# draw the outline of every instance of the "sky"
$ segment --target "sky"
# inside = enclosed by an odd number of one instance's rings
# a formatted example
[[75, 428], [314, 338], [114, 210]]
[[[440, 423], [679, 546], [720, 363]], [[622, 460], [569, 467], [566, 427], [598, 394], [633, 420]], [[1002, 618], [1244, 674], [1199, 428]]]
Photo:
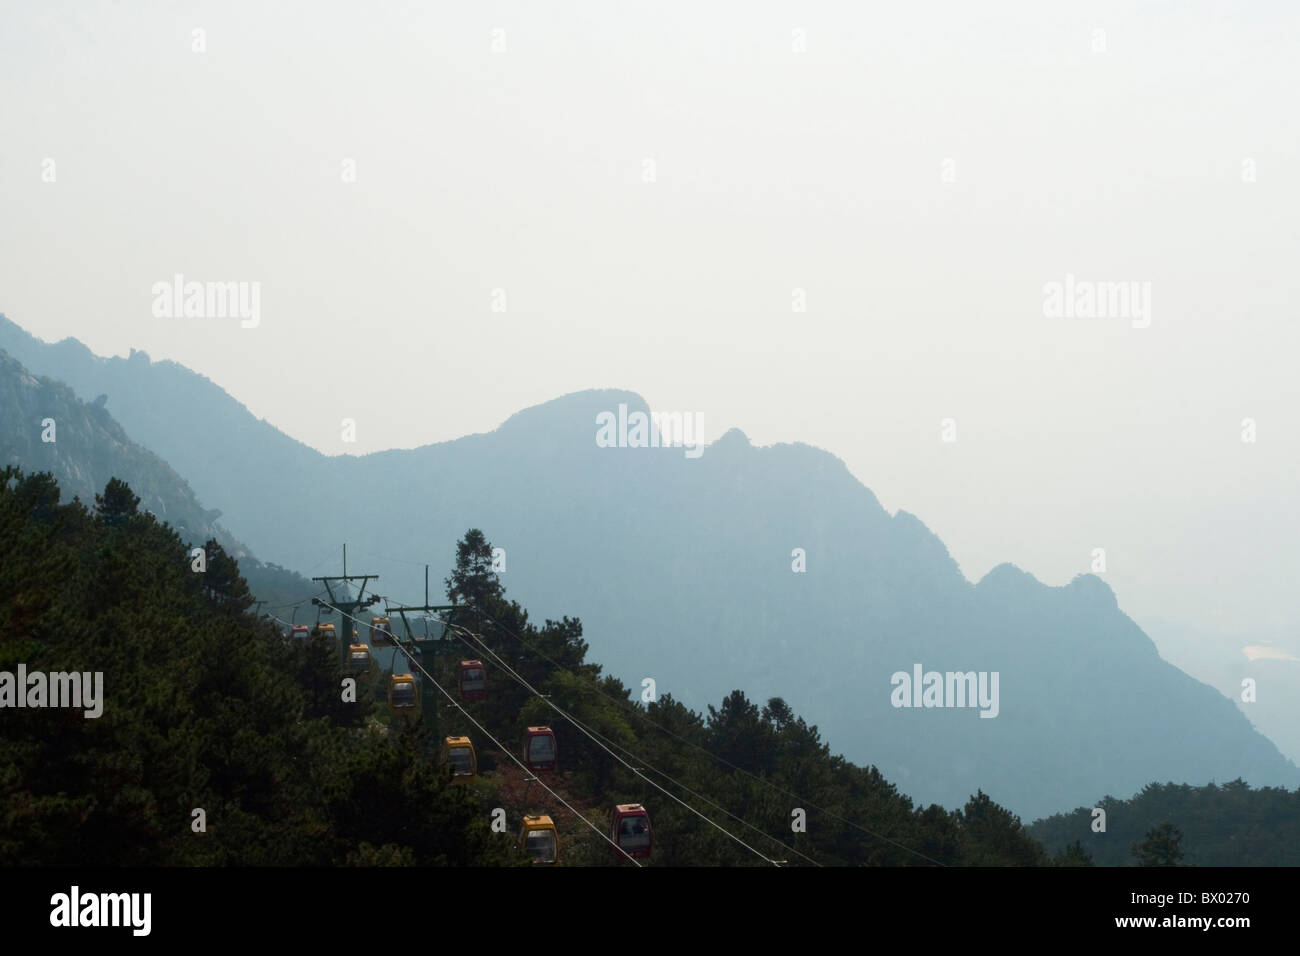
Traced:
[[[516, 411], [583, 388], [630, 388], [659, 410], [698, 413], [708, 439], [739, 427], [757, 444], [800, 441], [832, 451], [889, 508], [920, 516], [973, 581], [1007, 561], [1056, 586], [1097, 567], [1136, 621], [1161, 619], [1242, 645], [1300, 653], [1300, 391], [1297, 287], [1300, 283], [1300, 6], [1289, 2], [1065, 3], [245, 3], [4, 3], [0, 19], [0, 311], [46, 341], [73, 336], [105, 356], [139, 349], [199, 371], [286, 433], [330, 455], [411, 447], [493, 429]], [[258, 318], [159, 316], [155, 284], [184, 281], [258, 283]], [[1117, 282], [1134, 293], [1111, 314], [1088, 314], [1082, 291]], [[1053, 282], [1080, 305], [1063, 316], [1049, 302]]]

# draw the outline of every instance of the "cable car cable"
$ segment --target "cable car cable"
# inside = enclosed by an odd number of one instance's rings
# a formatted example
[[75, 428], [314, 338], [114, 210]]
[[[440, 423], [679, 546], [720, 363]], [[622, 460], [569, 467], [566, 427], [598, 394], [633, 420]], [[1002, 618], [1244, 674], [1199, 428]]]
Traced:
[[[585, 728], [581, 721], [563, 711], [559, 711], [574, 725], [587, 730], [592, 734], [635, 759], [641, 766], [665, 778], [678, 787], [763, 837], [776, 843], [785, 850], [802, 858], [814, 866], [821, 867], [821, 863], [806, 854], [787, 844], [705, 796], [699, 793], [666, 772], [655, 767], [635, 752], [593, 729]], [[538, 693], [508, 665], [499, 658], [492, 649], [482, 645], [514, 679], [533, 693]], [[459, 638], [465, 646], [477, 651], [475, 647], [463, 638]], [[459, 625], [448, 625], [460, 630], [464, 630], [468, 633], [474, 633]]]
[[497, 660], [499, 664], [535, 695], [585, 734], [630, 771], [657, 789], [755, 855], [774, 866], [780, 866], [778, 862], [754, 848], [726, 829], [654, 781], [647, 777], [599, 740], [578, 721], [552, 701], [538, 691], [497, 656], [495, 652], [480, 640], [479, 643]]
[[373, 561], [377, 559], [385, 561], [389, 561], [417, 566], [428, 566], [428, 561], [413, 561], [403, 558], [399, 558], [387, 553], [381, 553], [377, 555], [373, 553], [361, 551], [356, 551], [354, 547], [354, 553], [358, 554], [363, 557], [368, 557]]
[[267, 605], [268, 608], [277, 609], [297, 607], [309, 602], [314, 598], [327, 593], [327, 591], [323, 590], [311, 596], [303, 599], [299, 601], [286, 604], [276, 605]]
[[308, 574], [318, 569], [322, 565], [335, 558], [336, 556], [333, 551], [333, 547], [331, 547], [328, 555], [320, 560], [308, 570]]
[[[430, 675], [420, 663], [414, 660], [404, 647], [396, 645], [393, 651], [401, 650], [406, 660], [432, 682], [435, 687], [504, 753], [512, 759], [525, 773], [529, 772], [526, 766], [516, 757], [462, 707], [459, 702]], [[574, 815], [622, 853], [631, 862], [640, 868], [640, 863], [634, 859], [620, 846], [588, 819], [577, 811], [557, 793], [539, 780], [535, 781]], [[363, 622], [327, 602], [321, 602], [339, 612], [341, 616], [349, 619], [358, 624]]]
[[[506, 625], [494, 620], [492, 625], [556, 668], [588, 682], [597, 692], [635, 714], [649, 725], [735, 771], [740, 773], [760, 784], [817, 811], [834, 820], [936, 866], [945, 867], [944, 863], [900, 842], [844, 817], [822, 806], [734, 764], [704, 747], [657, 723], [642, 709], [633, 705], [625, 698], [621, 699], [606, 691], [595, 679], [564, 666], [536, 648]], [[474, 635], [481, 645], [483, 637], [460, 625], [454, 625], [444, 618], [438, 618], [447, 628], [456, 627]], [[577, 721], [566, 715], [567, 719], [577, 725]], [[471, 605], [465, 605], [469, 610], [478, 610]]]
[[[503, 745], [462, 707], [458, 701], [429, 674], [422, 664], [414, 660], [401, 646], [397, 645], [402, 651], [408, 662], [418, 669], [469, 720], [503, 752], [513, 760], [525, 773], [529, 773], [528, 769], [513, 753]], [[617, 849], [626, 858], [638, 868], [642, 865], [631, 857], [627, 852], [593, 823], [575, 809], [557, 793], [539, 779], [536, 782], [575, 816]], [[360, 625], [360, 621], [333, 605], [328, 605], [342, 615]]]
[[[839, 822], [935, 865], [945, 867], [943, 863], [891, 838], [863, 826], [730, 762], [721, 756], [659, 724], [640, 708], [633, 705], [629, 709], [647, 723], [677, 740], [705, 754], [720, 763], [787, 797], [794, 799], [801, 805], [810, 807]], [[595, 679], [579, 673], [558, 663], [536, 648], [506, 625], [493, 620], [493, 625], [556, 668], [588, 681], [592, 687], [604, 696], [621, 705], [626, 705], [630, 701], [618, 698], [604, 689]]]

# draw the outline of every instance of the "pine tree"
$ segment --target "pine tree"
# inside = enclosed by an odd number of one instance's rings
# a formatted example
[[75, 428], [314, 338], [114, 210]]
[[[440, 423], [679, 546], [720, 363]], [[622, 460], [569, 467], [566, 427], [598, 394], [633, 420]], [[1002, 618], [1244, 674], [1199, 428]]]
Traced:
[[453, 603], [466, 604], [477, 610], [488, 610], [493, 602], [502, 598], [503, 590], [497, 575], [492, 569], [493, 549], [480, 529], [470, 529], [457, 546], [456, 567], [445, 581], [448, 594]]
[[1088, 867], [1095, 865], [1090, 854], [1084, 849], [1080, 841], [1076, 840], [1060, 851], [1052, 858], [1053, 866]]
[[1184, 855], [1181, 846], [1182, 832], [1168, 821], [1148, 831], [1144, 840], [1132, 845], [1131, 850], [1137, 866], [1152, 867], [1160, 866], [1164, 867], [1177, 866]]
[[127, 483], [117, 478], [112, 478], [106, 487], [104, 493], [95, 495], [95, 512], [103, 522], [110, 525], [119, 525], [138, 513], [138, 508], [141, 499], [133, 493]]

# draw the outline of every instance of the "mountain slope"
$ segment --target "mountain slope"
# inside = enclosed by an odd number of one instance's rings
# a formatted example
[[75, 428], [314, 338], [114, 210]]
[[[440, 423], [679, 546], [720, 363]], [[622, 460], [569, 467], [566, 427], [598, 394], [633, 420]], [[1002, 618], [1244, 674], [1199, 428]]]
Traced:
[[0, 406], [6, 426], [0, 434], [0, 462], [20, 465], [28, 471], [51, 471], [68, 498], [76, 496], [89, 506], [113, 476], [126, 480], [140, 497], [142, 507], [173, 526], [185, 541], [200, 542], [214, 537], [239, 557], [243, 550], [216, 522], [219, 512], [203, 510], [188, 484], [156, 455], [134, 444], [102, 404], [87, 404], [79, 400], [70, 387], [49, 379], [36, 379], [9, 355], [0, 350]]
[[[1149, 634], [1166, 660], [1218, 690], [1234, 702], [1235, 706], [1292, 761], [1300, 761], [1300, 661], [1290, 649], [1258, 645], [1246, 635], [1220, 634], [1159, 619], [1143, 621], [1144, 630]], [[1253, 681], [1253, 700], [1247, 690], [1246, 680]]]
[[66, 500], [77, 497], [90, 507], [112, 477], [122, 478], [141, 499], [141, 508], [170, 524], [182, 539], [196, 545], [215, 538], [229, 554], [239, 559], [252, 591], [263, 601], [274, 603], [299, 600], [317, 590], [309, 581], [285, 569], [259, 562], [216, 521], [221, 512], [204, 509], [188, 483], [154, 453], [132, 441], [101, 400], [88, 404], [78, 399], [70, 387], [48, 378], [37, 379], [10, 355], [0, 352], [0, 465], [16, 464], [29, 472], [48, 471], [55, 477]]
[[[325, 640], [284, 640], [269, 624], [248, 614], [236, 564], [192, 574], [185, 543], [170, 529], [119, 498], [103, 515], [60, 500], [61, 490], [46, 477], [4, 468], [0, 481], [0, 671], [25, 665], [34, 675], [79, 672], [96, 675], [89, 701], [78, 684], [70, 711], [6, 702], [0, 744], [0, 866], [315, 866], [390, 863], [433, 866], [517, 863], [475, 799], [407, 739], [370, 734], [365, 727], [381, 707], [365, 685], [354, 702], [340, 701], [338, 660]], [[40, 694], [41, 703], [57, 706], [56, 698]]]
[[[1133, 793], [1153, 779], [1203, 783], [1240, 777], [1256, 785], [1300, 786], [1300, 773], [1225, 697], [1166, 663], [1100, 580], [1089, 575], [1054, 589], [1006, 564], [973, 585], [922, 521], [902, 511], [890, 516], [834, 455], [801, 444], [756, 448], [738, 431], [730, 431], [695, 460], [676, 449], [597, 447], [598, 413], [647, 407], [633, 392], [595, 391], [569, 395], [518, 413], [493, 432], [411, 450], [327, 459], [273, 430], [211, 383], [170, 363], [96, 358], [75, 343], [49, 347], [5, 326], [0, 343], [25, 336], [24, 348], [84, 392], [108, 390], [128, 427], [194, 479], [199, 494], [223, 508], [228, 525], [257, 551], [306, 568], [347, 539], [352, 569], [382, 574], [379, 592], [412, 603], [423, 593], [421, 561], [433, 561], [469, 526], [481, 527], [504, 552], [511, 595], [541, 616], [579, 615], [594, 654], [634, 687], [653, 677], [657, 688], [698, 709], [737, 686], [756, 699], [781, 694], [852, 761], [873, 765], [920, 801], [957, 806], [978, 789], [1029, 819], [1082, 803], [1098, 792]], [[895, 708], [892, 674], [925, 671], [998, 673], [998, 715], [988, 720], [971, 707]], [[791, 571], [795, 548], [806, 551], [807, 572]]]

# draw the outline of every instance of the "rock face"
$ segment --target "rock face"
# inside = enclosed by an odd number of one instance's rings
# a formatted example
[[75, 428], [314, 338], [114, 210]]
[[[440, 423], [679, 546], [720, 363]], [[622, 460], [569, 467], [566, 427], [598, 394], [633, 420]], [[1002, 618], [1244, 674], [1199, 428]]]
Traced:
[[286, 569], [260, 562], [217, 521], [222, 512], [203, 508], [189, 484], [157, 455], [133, 441], [108, 411], [109, 399], [103, 394], [91, 405], [80, 400], [68, 385], [31, 374], [8, 353], [0, 353], [0, 465], [16, 465], [28, 472], [49, 471], [59, 483], [64, 502], [76, 497], [91, 508], [95, 497], [114, 476], [127, 482], [140, 500], [140, 508], [172, 526], [183, 540], [199, 545], [213, 538], [240, 561], [241, 571], [257, 599], [276, 605], [298, 600], [318, 589], [308, 581]]
[[0, 451], [4, 464], [17, 464], [27, 471], [50, 471], [59, 483], [65, 502], [75, 496], [89, 507], [111, 478], [117, 477], [127, 482], [142, 501], [140, 507], [173, 526], [186, 540], [201, 542], [215, 537], [237, 557], [247, 552], [215, 521], [220, 514], [203, 509], [187, 482], [154, 453], [134, 443], [107, 410], [107, 395], [90, 405], [79, 400], [71, 388], [54, 380], [35, 377], [10, 355], [0, 351], [0, 416], [6, 424], [0, 435]]
[[[835, 456], [802, 444], [757, 448], [735, 429], [692, 459], [679, 448], [599, 447], [598, 417], [619, 407], [649, 411], [640, 396], [618, 390], [572, 394], [516, 414], [493, 432], [411, 450], [327, 458], [277, 432], [207, 380], [171, 363], [96, 358], [76, 342], [47, 346], [0, 320], [0, 347], [20, 346], [25, 362], [70, 381], [84, 398], [103, 393], [130, 430], [189, 476], [202, 498], [224, 509], [224, 523], [256, 550], [292, 567], [312, 568], [345, 537], [353, 560], [382, 575], [380, 592], [412, 604], [423, 594], [423, 561], [437, 583], [452, 563], [454, 542], [473, 526], [506, 552], [505, 586], [536, 617], [580, 616], [593, 657], [634, 688], [650, 676], [658, 688], [699, 710], [738, 687], [755, 700], [780, 695], [849, 759], [872, 765], [920, 801], [958, 806], [979, 788], [1027, 819], [1082, 805], [1102, 794], [1125, 796], [1156, 780], [1202, 784], [1241, 777], [1255, 785], [1300, 786], [1300, 773], [1224, 696], [1162, 660], [1148, 637], [1118, 607], [1111, 589], [1092, 575], [1055, 589], [1006, 564], [975, 584], [965, 579], [940, 540], [913, 514], [889, 514]], [[980, 717], [988, 708], [894, 705], [895, 674], [973, 674], [977, 688], [998, 674], [997, 717]]]

